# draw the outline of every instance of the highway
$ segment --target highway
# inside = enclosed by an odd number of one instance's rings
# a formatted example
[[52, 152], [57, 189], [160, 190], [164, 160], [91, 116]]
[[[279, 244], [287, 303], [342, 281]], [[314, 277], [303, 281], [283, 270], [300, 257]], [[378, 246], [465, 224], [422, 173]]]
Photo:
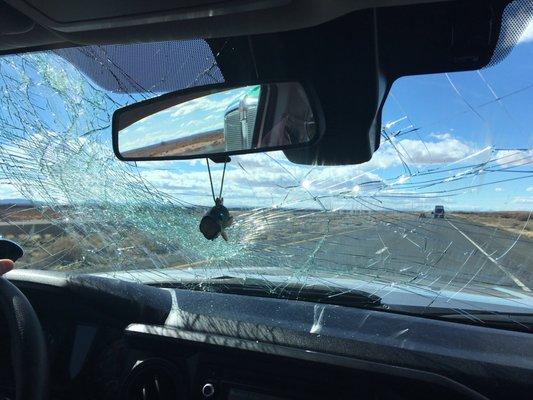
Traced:
[[440, 290], [452, 284], [456, 287], [474, 282], [508, 287], [530, 293], [533, 288], [533, 240], [492, 227], [474, 224], [464, 219], [449, 217], [444, 219], [422, 218], [391, 218], [364, 223], [353, 228], [314, 237], [285, 242], [282, 246], [286, 255], [295, 257], [294, 265], [309, 265], [309, 257], [313, 257], [312, 266], [323, 270], [336, 271], [340, 276], [345, 275], [378, 276], [387, 280], [407, 282]]
[[[230, 241], [226, 244], [230, 256], [221, 253], [225, 265], [232, 266], [234, 259], [236, 266], [286, 267], [293, 268], [298, 275], [320, 271], [334, 275], [367, 278], [378, 277], [390, 282], [402, 282], [439, 290], [452, 286], [456, 289], [474, 282], [511, 288], [530, 295], [533, 288], [533, 239], [488, 226], [475, 224], [464, 219], [448, 216], [444, 219], [418, 218], [410, 214], [350, 215], [345, 216], [334, 213], [321, 213], [305, 215], [284, 211], [283, 218], [271, 218], [262, 233], [247, 239], [240, 258], [232, 250], [239, 240], [234, 227], [229, 230]], [[25, 260], [32, 255], [31, 242], [26, 243], [21, 233], [46, 235], [52, 238], [64, 236], [63, 225], [36, 220], [13, 223], [0, 223], [0, 233], [20, 242], [29, 252]], [[170, 252], [159, 256], [164, 268], [189, 268], [216, 266], [218, 259], [184, 259], [181, 253]], [[31, 264], [31, 268], [54, 268], [54, 259], [64, 263], [63, 251], [57, 247], [58, 253], [43, 253], [46, 258]], [[153, 268], [153, 257], [131, 258], [133, 268]], [[48, 239], [43, 239], [42, 244], [33, 250], [38, 251], [40, 247], [49, 249]], [[212, 245], [199, 236], [199, 245], [203, 247]], [[249, 229], [253, 235], [255, 228], [245, 221], [241, 224]]]

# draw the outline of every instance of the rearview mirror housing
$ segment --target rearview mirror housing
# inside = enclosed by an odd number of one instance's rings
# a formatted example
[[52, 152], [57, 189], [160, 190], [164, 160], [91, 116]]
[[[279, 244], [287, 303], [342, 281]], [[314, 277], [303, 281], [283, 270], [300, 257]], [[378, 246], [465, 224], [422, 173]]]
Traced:
[[127, 161], [173, 160], [200, 158], [209, 158], [216, 161], [225, 161], [232, 155], [279, 150], [295, 149], [316, 144], [325, 128], [319, 106], [312, 90], [298, 82], [284, 81], [251, 84], [242, 86], [215, 85], [181, 90], [130, 105], [114, 111], [112, 128], [114, 153], [120, 160]]

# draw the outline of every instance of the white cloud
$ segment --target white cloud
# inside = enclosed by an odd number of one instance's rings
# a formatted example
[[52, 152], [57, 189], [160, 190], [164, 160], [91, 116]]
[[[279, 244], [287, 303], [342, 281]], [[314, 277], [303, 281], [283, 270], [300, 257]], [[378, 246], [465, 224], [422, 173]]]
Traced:
[[310, 189], [312, 185], [312, 182], [309, 180], [304, 180], [302, 183], [302, 187], [305, 189]]
[[503, 192], [504, 190], [504, 189], [500, 187], [496, 187], [494, 190], [497, 192]]
[[179, 117], [183, 117], [193, 113], [203, 112], [220, 113], [224, 111], [227, 107], [227, 106], [244, 93], [246, 89], [240, 89], [236, 90], [228, 91], [223, 98], [216, 95], [210, 95], [196, 99], [191, 100], [185, 103], [180, 104], [170, 108], [164, 112], [170, 112], [170, 115], [175, 118]]
[[[260, 155], [252, 154], [235, 157], [231, 165], [236, 167], [239, 163], [248, 173], [239, 170], [238, 174], [242, 174], [241, 179], [248, 184], [274, 186], [273, 182], [286, 186], [301, 185], [305, 179], [310, 188], [326, 189], [353, 188], [354, 184], [371, 181], [381, 182], [381, 178], [374, 171], [402, 165], [401, 160], [393, 146], [385, 141], [370, 161], [360, 165], [331, 167], [314, 167], [310, 176], [306, 177], [310, 170], [309, 166], [299, 165], [290, 163], [281, 151], [268, 153]], [[470, 155], [475, 154], [475, 149], [445, 133], [442, 140], [427, 142], [420, 140], [404, 139], [395, 142], [395, 146], [401, 151], [406, 162], [413, 165], [431, 165], [458, 161]], [[141, 164], [146, 169], [170, 169], [174, 167], [179, 168], [180, 164], [156, 163], [152, 162]], [[205, 160], [192, 160], [187, 163], [193, 165], [204, 164]], [[236, 174], [237, 170], [231, 173]]]
[[452, 162], [460, 160], [469, 155], [473, 150], [466, 144], [456, 139], [449, 138], [435, 142], [424, 142], [417, 140], [406, 139], [401, 141], [401, 147], [404, 149], [408, 156], [406, 160], [418, 165], [423, 164], [436, 164]]
[[[255, 205], [274, 204], [284, 205], [308, 201], [312, 203], [319, 197], [335, 204], [359, 196], [382, 194], [388, 189], [389, 193], [399, 193], [393, 185], [407, 183], [409, 176], [400, 177], [396, 182], [387, 184], [376, 171], [383, 170], [401, 165], [401, 161], [391, 143], [384, 143], [369, 162], [358, 165], [328, 167], [299, 165], [290, 163], [282, 152], [236, 156], [228, 167], [224, 188], [224, 196], [237, 202], [247, 198]], [[184, 169], [185, 163], [168, 165], [158, 163], [153, 167], [148, 163], [144, 163], [141, 175], [158, 188], [173, 195], [199, 196], [204, 199], [203, 203], [210, 202], [210, 187], [207, 173], [204, 169], [192, 171]], [[445, 134], [440, 139], [429, 142], [419, 140], [405, 139], [395, 142], [396, 147], [401, 149], [407, 163], [419, 165], [432, 165], [461, 160], [477, 151], [465, 143]], [[220, 168], [215, 166], [213, 175], [216, 191], [219, 183]], [[204, 160], [196, 160], [186, 165], [193, 165]]]
[[9, 184], [0, 184], [0, 200], [3, 199], [12, 199], [21, 198], [23, 197], [20, 193], [16, 188]]
[[389, 129], [400, 122], [401, 122], [407, 119], [407, 115], [396, 120], [387, 122], [382, 126], [386, 129]]
[[[228, 166], [225, 179], [223, 196], [228, 200], [238, 204], [247, 203], [256, 206], [264, 206], [264, 204], [289, 206], [294, 205], [301, 205], [308, 201], [308, 206], [316, 205], [316, 196], [340, 202], [335, 198], [342, 194], [349, 196], [375, 191], [385, 185], [377, 174], [364, 170], [359, 166], [314, 167], [292, 164], [286, 160], [276, 162], [265, 154], [234, 157], [233, 163]], [[186, 171], [178, 167], [174, 170], [145, 168], [141, 172], [142, 177], [146, 179], [158, 189], [180, 197], [185, 195], [187, 200], [192, 196], [197, 196], [202, 204], [210, 204], [211, 191], [207, 171], [203, 169], [199, 171]], [[213, 168], [213, 180], [216, 192], [219, 186], [221, 173], [219, 166]], [[360, 189], [354, 191], [355, 186]]]
[[533, 163], [533, 149], [528, 150], [501, 150], [497, 151], [494, 158], [497, 164], [509, 167], [514, 167], [525, 166]]
[[532, 18], [529, 23], [525, 30], [523, 32], [520, 38], [517, 43], [522, 43], [529, 42], [533, 41], [533, 18]]
[[430, 136], [437, 139], [441, 140], [445, 140], [453, 138], [452, 137], [450, 133], [431, 133]]
[[363, 165], [376, 168], [386, 168], [401, 165], [401, 159], [397, 152], [399, 152], [407, 164], [415, 165], [419, 166], [455, 162], [459, 161], [470, 155], [474, 154], [475, 150], [466, 143], [454, 138], [448, 134], [442, 134], [438, 141], [426, 141], [410, 139], [394, 140], [394, 146], [389, 142], [383, 143], [379, 150], [374, 155], [370, 161]]
[[184, 116], [201, 111], [220, 111], [225, 107], [218, 102], [213, 101], [208, 98], [200, 98], [175, 106], [168, 110], [172, 111], [170, 115], [175, 118]]
[[407, 182], [410, 178], [411, 177], [402, 174], [394, 183], [397, 184], [403, 184]]
[[533, 187], [527, 187], [526, 190], [528, 192], [533, 192]]
[[512, 198], [512, 203], [519, 204], [528, 205], [533, 204], [533, 197], [531, 196], [517, 196]]

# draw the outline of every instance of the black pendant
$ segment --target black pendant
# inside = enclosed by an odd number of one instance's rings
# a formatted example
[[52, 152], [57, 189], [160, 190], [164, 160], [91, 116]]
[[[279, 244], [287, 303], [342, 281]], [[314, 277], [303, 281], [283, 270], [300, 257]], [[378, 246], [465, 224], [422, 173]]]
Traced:
[[223, 199], [218, 197], [215, 201], [215, 206], [210, 209], [202, 219], [199, 226], [200, 230], [206, 239], [211, 240], [215, 240], [220, 234], [226, 242], [228, 239], [225, 229], [231, 226], [233, 219], [228, 210], [223, 204]]

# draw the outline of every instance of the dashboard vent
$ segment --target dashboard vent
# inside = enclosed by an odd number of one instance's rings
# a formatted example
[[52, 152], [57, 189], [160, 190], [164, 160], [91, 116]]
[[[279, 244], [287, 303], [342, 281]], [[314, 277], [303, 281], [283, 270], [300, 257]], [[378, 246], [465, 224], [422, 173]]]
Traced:
[[124, 383], [122, 394], [122, 399], [127, 400], [164, 400], [185, 399], [185, 388], [176, 367], [167, 360], [157, 358], [153, 358], [137, 362]]

